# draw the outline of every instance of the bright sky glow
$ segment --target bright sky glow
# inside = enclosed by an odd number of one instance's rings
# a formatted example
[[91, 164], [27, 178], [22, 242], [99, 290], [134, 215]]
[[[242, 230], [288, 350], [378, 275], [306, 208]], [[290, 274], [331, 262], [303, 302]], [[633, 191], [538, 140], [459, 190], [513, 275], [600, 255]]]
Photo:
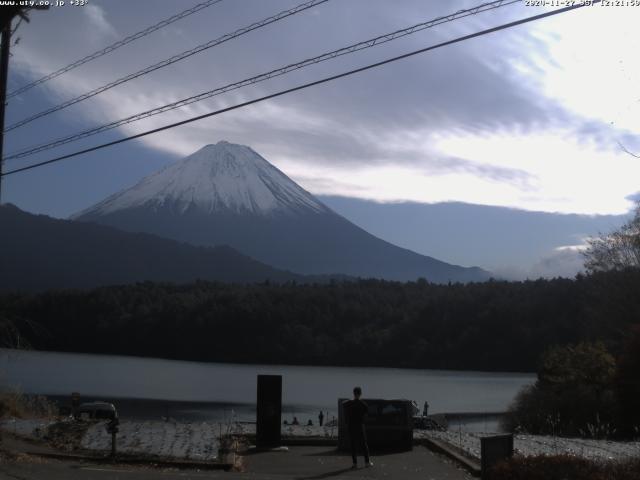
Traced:
[[640, 83], [640, 37], [637, 33], [640, 9], [598, 7], [575, 13], [575, 15], [555, 18], [536, 27], [547, 40], [549, 57], [545, 58], [538, 56], [532, 61], [542, 70], [537, 80], [543, 87], [546, 95], [555, 99], [573, 112], [586, 118], [595, 118], [613, 126], [610, 133], [615, 136], [616, 129], [625, 129], [637, 135], [640, 122], [640, 93], [637, 88]]

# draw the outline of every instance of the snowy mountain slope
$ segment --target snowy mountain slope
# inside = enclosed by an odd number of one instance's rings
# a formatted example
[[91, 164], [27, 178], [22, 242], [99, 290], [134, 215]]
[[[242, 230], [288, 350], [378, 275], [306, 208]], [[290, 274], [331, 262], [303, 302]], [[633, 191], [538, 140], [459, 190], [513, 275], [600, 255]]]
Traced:
[[145, 178], [133, 187], [110, 197], [93, 207], [74, 216], [79, 217], [88, 214], [106, 215], [121, 210], [140, 207], [160, 209], [169, 208], [178, 214], [194, 208], [203, 213], [226, 212], [237, 214], [270, 215], [278, 213], [328, 212], [326, 207], [249, 147], [221, 141], [214, 145], [208, 145], [181, 161], [170, 165], [160, 171]]
[[478, 267], [467, 268], [450, 264], [398, 247], [373, 236], [326, 207], [249, 147], [220, 142], [215, 145], [208, 145], [191, 155], [140, 181], [137, 185], [118, 193], [72, 217], [77, 220], [101, 223], [128, 231], [146, 232], [196, 245], [213, 246], [226, 244], [255, 259], [276, 267], [303, 274], [340, 274], [396, 280], [414, 280], [420, 277], [436, 282], [461, 281], [480, 281], [489, 278], [489, 274]]

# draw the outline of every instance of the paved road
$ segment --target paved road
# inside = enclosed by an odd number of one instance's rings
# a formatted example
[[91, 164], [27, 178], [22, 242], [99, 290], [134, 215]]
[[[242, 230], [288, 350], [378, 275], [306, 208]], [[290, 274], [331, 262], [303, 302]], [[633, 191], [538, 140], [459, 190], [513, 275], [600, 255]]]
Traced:
[[355, 471], [350, 470], [351, 462], [350, 456], [338, 453], [332, 447], [296, 447], [285, 453], [279, 452], [270, 452], [253, 455], [244, 456], [244, 464], [247, 472], [259, 472], [263, 474], [285, 475], [289, 478], [301, 480], [308, 480], [330, 478], [365, 478], [370, 479], [387, 478], [430, 480], [459, 480], [472, 478], [447, 459], [434, 453], [422, 446], [416, 446], [412, 451], [378, 456], [373, 455], [374, 468], [360, 468]]
[[213, 471], [190, 471], [168, 470], [113, 465], [102, 465], [55, 461], [22, 461], [0, 465], [0, 480], [150, 480], [155, 479], [168, 480], [213, 479], [236, 480], [290, 480], [355, 479], [450, 480], [468, 480], [473, 478], [443, 457], [435, 454], [423, 447], [417, 446], [410, 452], [374, 457], [374, 468], [360, 468], [354, 471], [350, 470], [350, 458], [339, 454], [327, 447], [293, 447], [287, 452], [271, 452], [251, 454], [244, 457], [245, 473]]

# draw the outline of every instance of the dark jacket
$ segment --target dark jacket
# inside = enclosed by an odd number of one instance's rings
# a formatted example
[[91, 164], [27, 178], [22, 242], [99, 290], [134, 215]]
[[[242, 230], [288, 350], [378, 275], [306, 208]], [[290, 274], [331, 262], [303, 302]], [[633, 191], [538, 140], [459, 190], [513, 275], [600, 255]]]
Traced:
[[348, 400], [344, 405], [344, 409], [346, 417], [346, 422], [349, 428], [357, 428], [362, 426], [364, 422], [364, 418], [368, 411], [366, 403], [359, 399]]

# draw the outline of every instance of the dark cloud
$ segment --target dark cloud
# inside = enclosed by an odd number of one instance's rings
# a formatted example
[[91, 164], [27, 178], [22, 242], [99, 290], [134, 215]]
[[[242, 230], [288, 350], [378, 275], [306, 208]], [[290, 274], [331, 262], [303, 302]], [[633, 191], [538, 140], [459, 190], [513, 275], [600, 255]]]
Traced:
[[610, 216], [571, 215], [539, 212], [530, 212], [509, 208], [474, 205], [454, 202], [430, 204], [411, 203], [407, 202], [386, 204], [335, 196], [321, 196], [321, 201], [372, 233], [406, 248], [444, 260], [457, 262], [463, 265], [479, 265], [503, 278], [519, 279], [558, 275], [571, 276], [577, 272], [582, 260], [578, 251], [569, 249], [555, 250], [559, 247], [584, 244], [584, 238], [613, 230], [623, 224], [628, 219], [626, 215]]
[[[278, 138], [278, 142], [321, 162], [375, 162], [379, 152], [357, 133], [365, 131], [373, 138], [417, 128], [427, 133], [456, 130], [477, 133], [501, 131], [525, 132], [567, 122], [568, 114], [554, 102], [538, 95], [509, 66], [510, 59], [521, 57], [521, 51], [514, 51], [513, 44], [545, 52], [546, 43], [529, 38], [523, 46], [522, 29], [450, 46], [330, 84], [276, 100], [277, 105], [338, 124], [337, 128], [304, 131], [279, 127], [269, 118], [263, 120], [244, 116], [238, 121], [251, 139]], [[471, 6], [469, 1], [424, 4], [417, 0], [395, 3], [378, 0], [355, 0], [348, 2], [334, 1], [240, 38], [118, 88], [133, 103], [142, 95], [154, 93], [157, 104], [245, 78], [291, 62]], [[242, 2], [225, 2], [168, 29], [164, 35], [155, 34], [113, 54], [111, 58], [82, 67], [83, 84], [75, 88], [75, 92], [97, 85], [292, 6], [288, 1], [262, 2], [247, 0]], [[526, 8], [515, 6], [486, 13], [455, 23], [442, 25], [376, 48], [337, 59], [239, 92], [206, 104], [212, 105], [228, 104], [239, 98], [249, 98], [433, 44], [528, 13]], [[123, 8], [116, 2], [96, 2], [104, 12], [103, 21], [116, 25], [119, 33], [126, 34], [151, 22], [148, 10]], [[70, 31], [62, 31], [59, 38], [69, 48], [46, 51], [60, 64], [82, 51]], [[59, 32], [60, 11], [47, 24], [38, 21], [38, 31], [31, 30], [33, 44], [47, 37], [47, 32]], [[155, 15], [176, 9], [176, 3], [165, 1], [154, 2]], [[98, 99], [69, 109], [69, 113], [94, 114], [91, 107]], [[79, 17], [78, 24], [91, 27]], [[397, 161], [407, 162], [401, 155]], [[412, 157], [420, 163], [425, 159]], [[42, 51], [42, 40], [37, 48]]]

